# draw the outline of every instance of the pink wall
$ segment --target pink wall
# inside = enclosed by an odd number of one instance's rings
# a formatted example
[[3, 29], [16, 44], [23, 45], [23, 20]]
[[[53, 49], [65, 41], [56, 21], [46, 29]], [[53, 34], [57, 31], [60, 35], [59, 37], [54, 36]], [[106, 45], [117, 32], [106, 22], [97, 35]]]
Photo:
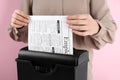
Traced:
[[99, 51], [95, 51], [93, 65], [94, 69], [93, 70], [94, 76], [94, 80], [120, 80], [120, 36], [119, 38], [120, 34], [120, 8], [119, 10], [120, 6], [120, 1], [118, 0], [106, 0], [108, 1], [108, 5], [111, 11], [111, 13], [117, 24], [118, 29], [116, 35], [115, 42], [112, 44], [108, 44], [100, 50]]
[[[10, 21], [11, 15], [14, 9], [19, 8], [19, 4], [21, 0], [1, 0], [0, 5], [0, 11], [1, 9], [0, 16], [0, 38], [1, 36], [0, 41], [0, 80], [17, 80], [16, 66], [15, 61], [14, 61], [17, 56], [18, 51], [21, 47], [25, 46], [25, 44], [13, 41], [9, 36], [7, 31], [7, 27]], [[116, 35], [115, 42], [113, 44], [109, 44], [105, 46], [105, 47], [98, 51], [95, 50], [94, 56], [93, 67], [94, 80], [120, 80], [120, 62], [120, 53], [120, 37], [119, 39], [120, 30], [119, 25], [120, 27], [120, 9], [118, 12], [118, 10], [120, 7], [120, 1], [118, 0], [108, 0], [108, 4], [110, 8], [112, 14], [118, 26], [117, 34]]]
[[17, 8], [18, 8], [20, 1], [21, 0], [0, 0], [0, 80], [17, 80], [16, 68], [15, 59], [17, 56], [18, 51], [20, 48], [21, 47], [25, 45], [22, 43], [18, 43], [14, 41], [9, 37], [7, 29], [8, 27], [8, 25], [10, 21], [11, 15], [14, 9]]

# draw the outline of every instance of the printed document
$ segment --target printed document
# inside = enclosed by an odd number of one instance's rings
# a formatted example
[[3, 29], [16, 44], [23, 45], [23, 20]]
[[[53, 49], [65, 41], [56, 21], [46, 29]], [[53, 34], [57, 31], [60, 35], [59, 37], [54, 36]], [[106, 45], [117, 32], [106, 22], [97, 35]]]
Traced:
[[73, 55], [73, 36], [72, 31], [68, 26], [66, 23], [66, 16], [30, 16], [30, 22], [28, 26], [28, 49], [34, 51], [40, 51], [44, 52], [57, 53], [64, 54]]

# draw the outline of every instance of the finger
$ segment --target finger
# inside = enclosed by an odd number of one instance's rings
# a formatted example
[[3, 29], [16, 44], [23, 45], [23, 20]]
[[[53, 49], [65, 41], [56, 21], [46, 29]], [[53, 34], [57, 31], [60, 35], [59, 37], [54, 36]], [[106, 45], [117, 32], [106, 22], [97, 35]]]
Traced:
[[79, 25], [77, 26], [83, 25], [87, 25], [87, 20], [67, 20], [67, 24], [70, 25]]
[[28, 23], [23, 22], [18, 20], [14, 18], [13, 17], [11, 22], [16, 24], [19, 25], [23, 26], [27, 26]]
[[15, 10], [15, 13], [27, 19], [29, 19], [29, 15], [26, 14], [20, 10]]
[[87, 17], [87, 14], [80, 14], [76, 15], [72, 15], [67, 17], [68, 20], [77, 20], [75, 19], [79, 20], [82, 20], [87, 19], [88, 15]]
[[73, 33], [80, 36], [88, 36], [89, 35], [88, 31], [84, 31], [84, 33], [82, 30], [82, 32], [74, 30], [73, 29]]
[[74, 30], [81, 31], [85, 31], [89, 29], [87, 26], [70, 26], [68, 27]]
[[29, 23], [29, 19], [27, 19], [17, 14], [13, 14], [13, 16], [11, 17], [15, 18], [15, 19], [25, 23]]
[[16, 28], [21, 28], [22, 26], [18, 24], [12, 23], [11, 22], [11, 26], [15, 27]]

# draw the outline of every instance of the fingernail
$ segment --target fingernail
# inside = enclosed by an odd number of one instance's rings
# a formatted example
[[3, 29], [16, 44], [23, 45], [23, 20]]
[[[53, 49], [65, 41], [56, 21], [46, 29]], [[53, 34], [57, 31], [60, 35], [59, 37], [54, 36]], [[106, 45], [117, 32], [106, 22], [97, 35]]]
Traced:
[[66, 21], [67, 25], [69, 21]]
[[29, 24], [26, 24], [28, 23], [24, 24], [26, 26]]
[[31, 17], [28, 16], [25, 18], [29, 19]]
[[29, 20], [27, 20], [27, 23], [29, 23]]
[[70, 27], [70, 25], [67, 26]]
[[69, 16], [67, 16], [67, 19], [69, 19]]

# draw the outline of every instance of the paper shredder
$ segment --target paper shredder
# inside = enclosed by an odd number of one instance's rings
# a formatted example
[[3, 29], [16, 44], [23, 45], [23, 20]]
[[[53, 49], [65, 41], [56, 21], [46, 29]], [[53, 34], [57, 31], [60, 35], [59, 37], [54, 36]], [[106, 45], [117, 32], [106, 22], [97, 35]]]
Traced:
[[28, 50], [28, 47], [24, 47], [26, 48], [22, 48], [19, 52], [18, 58], [16, 60], [17, 64], [18, 80], [87, 80], [87, 67], [89, 59], [88, 56], [88, 52], [85, 50], [78, 50], [74, 49], [74, 55], [67, 55], [52, 53], [43, 52], [31, 51]]

